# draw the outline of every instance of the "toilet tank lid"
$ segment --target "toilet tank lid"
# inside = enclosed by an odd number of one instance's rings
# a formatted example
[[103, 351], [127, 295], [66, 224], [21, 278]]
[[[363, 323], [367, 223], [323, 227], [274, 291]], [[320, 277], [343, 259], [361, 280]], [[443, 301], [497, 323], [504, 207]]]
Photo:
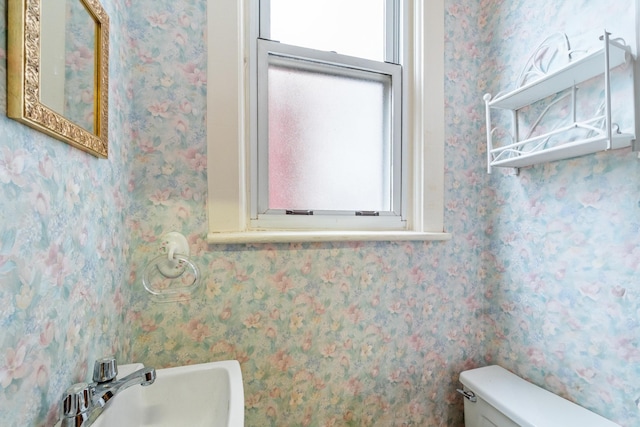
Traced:
[[518, 424], [524, 427], [564, 427], [569, 426], [592, 427], [620, 427], [620, 426], [582, 407], [537, 386], [521, 378], [499, 366], [495, 365], [465, 371], [460, 374], [460, 382], [468, 389], [474, 392], [476, 396], [482, 399]]

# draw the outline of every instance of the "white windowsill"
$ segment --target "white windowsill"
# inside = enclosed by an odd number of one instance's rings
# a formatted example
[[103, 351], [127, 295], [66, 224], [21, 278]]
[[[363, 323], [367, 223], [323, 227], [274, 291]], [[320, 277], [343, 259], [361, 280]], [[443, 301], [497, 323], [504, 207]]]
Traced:
[[207, 234], [207, 242], [211, 244], [234, 244], [267, 243], [318, 242], [376, 241], [439, 241], [451, 239], [451, 234], [444, 232], [383, 231], [367, 231], [363, 232], [357, 231], [243, 231], [241, 232], [215, 232]]

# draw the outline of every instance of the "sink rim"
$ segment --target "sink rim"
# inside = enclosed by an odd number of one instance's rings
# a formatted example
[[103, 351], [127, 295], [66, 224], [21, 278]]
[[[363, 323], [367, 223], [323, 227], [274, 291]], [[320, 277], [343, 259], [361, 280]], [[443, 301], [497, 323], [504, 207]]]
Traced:
[[[229, 377], [230, 387], [228, 410], [229, 417], [227, 427], [244, 427], [244, 391], [242, 373], [239, 361], [235, 360], [224, 360], [222, 361], [217, 361], [170, 367], [156, 369], [157, 375], [156, 381], [161, 380], [165, 375], [170, 377], [176, 374], [194, 372], [200, 372], [212, 369], [222, 369], [226, 371]], [[123, 377], [145, 366], [146, 365], [140, 363], [118, 365], [118, 377]], [[139, 393], [144, 393], [145, 387], [134, 386], [126, 391], [135, 390]], [[102, 416], [108, 412], [111, 408], [106, 408], [104, 413], [99, 416], [97, 422]], [[153, 385], [147, 387], [153, 387]]]

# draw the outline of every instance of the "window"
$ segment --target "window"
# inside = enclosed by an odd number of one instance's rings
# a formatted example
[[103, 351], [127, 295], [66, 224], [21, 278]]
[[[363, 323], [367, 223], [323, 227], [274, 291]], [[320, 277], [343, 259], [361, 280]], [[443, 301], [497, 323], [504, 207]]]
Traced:
[[[429, 13], [423, 10], [423, 1], [383, 0], [248, 0], [240, 1], [209, 1], [208, 158], [210, 242], [441, 239], [449, 238], [443, 231], [443, 75], [442, 66], [444, 5], [429, 3]], [[329, 24], [313, 7], [333, 8]], [[302, 30], [290, 27], [287, 22], [299, 23]], [[293, 21], [286, 16], [291, 12], [297, 17]], [[305, 10], [294, 10], [303, 3]]]
[[[259, 0], [259, 28], [250, 39], [250, 110], [252, 129], [250, 136], [251, 194], [250, 223], [252, 228], [263, 229], [374, 229], [406, 229], [402, 203], [406, 183], [402, 179], [402, 68], [399, 64], [400, 28], [399, 0]], [[354, 22], [363, 23], [362, 33], [354, 28]]]

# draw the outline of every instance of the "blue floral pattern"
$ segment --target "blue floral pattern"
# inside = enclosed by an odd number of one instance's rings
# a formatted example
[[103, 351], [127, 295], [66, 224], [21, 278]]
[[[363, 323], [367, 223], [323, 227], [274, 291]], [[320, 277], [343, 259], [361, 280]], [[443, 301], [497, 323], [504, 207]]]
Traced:
[[[454, 239], [444, 242], [406, 242], [231, 245], [207, 245], [206, 77], [206, 25], [206, 1], [102, 0], [111, 20], [109, 160], [100, 160], [0, 116], [0, 290], [0, 411], [7, 426], [51, 425], [56, 421], [60, 395], [72, 382], [89, 379], [92, 360], [113, 353], [122, 361], [163, 367], [225, 359], [240, 360], [244, 377], [247, 426], [463, 426], [462, 399], [455, 391], [461, 370], [496, 362], [527, 379], [628, 427], [640, 424], [639, 291], [637, 281], [640, 267], [640, 165], [635, 154], [623, 150], [527, 168], [518, 175], [500, 169], [487, 176], [482, 94], [509, 87], [530, 50], [551, 31], [559, 30], [586, 41], [585, 30], [605, 27], [620, 37], [635, 40], [631, 0], [602, 4], [585, 0], [525, 2], [521, 0], [446, 0], [446, 83], [445, 222]], [[151, 300], [141, 284], [141, 271], [157, 253], [160, 237], [171, 230], [185, 234], [202, 273], [203, 293], [188, 301], [162, 304]], [[6, 81], [6, 49], [0, 46], [0, 81]], [[6, 22], [1, 22], [0, 34], [6, 41]], [[6, 105], [6, 91], [0, 92], [0, 105]]]

